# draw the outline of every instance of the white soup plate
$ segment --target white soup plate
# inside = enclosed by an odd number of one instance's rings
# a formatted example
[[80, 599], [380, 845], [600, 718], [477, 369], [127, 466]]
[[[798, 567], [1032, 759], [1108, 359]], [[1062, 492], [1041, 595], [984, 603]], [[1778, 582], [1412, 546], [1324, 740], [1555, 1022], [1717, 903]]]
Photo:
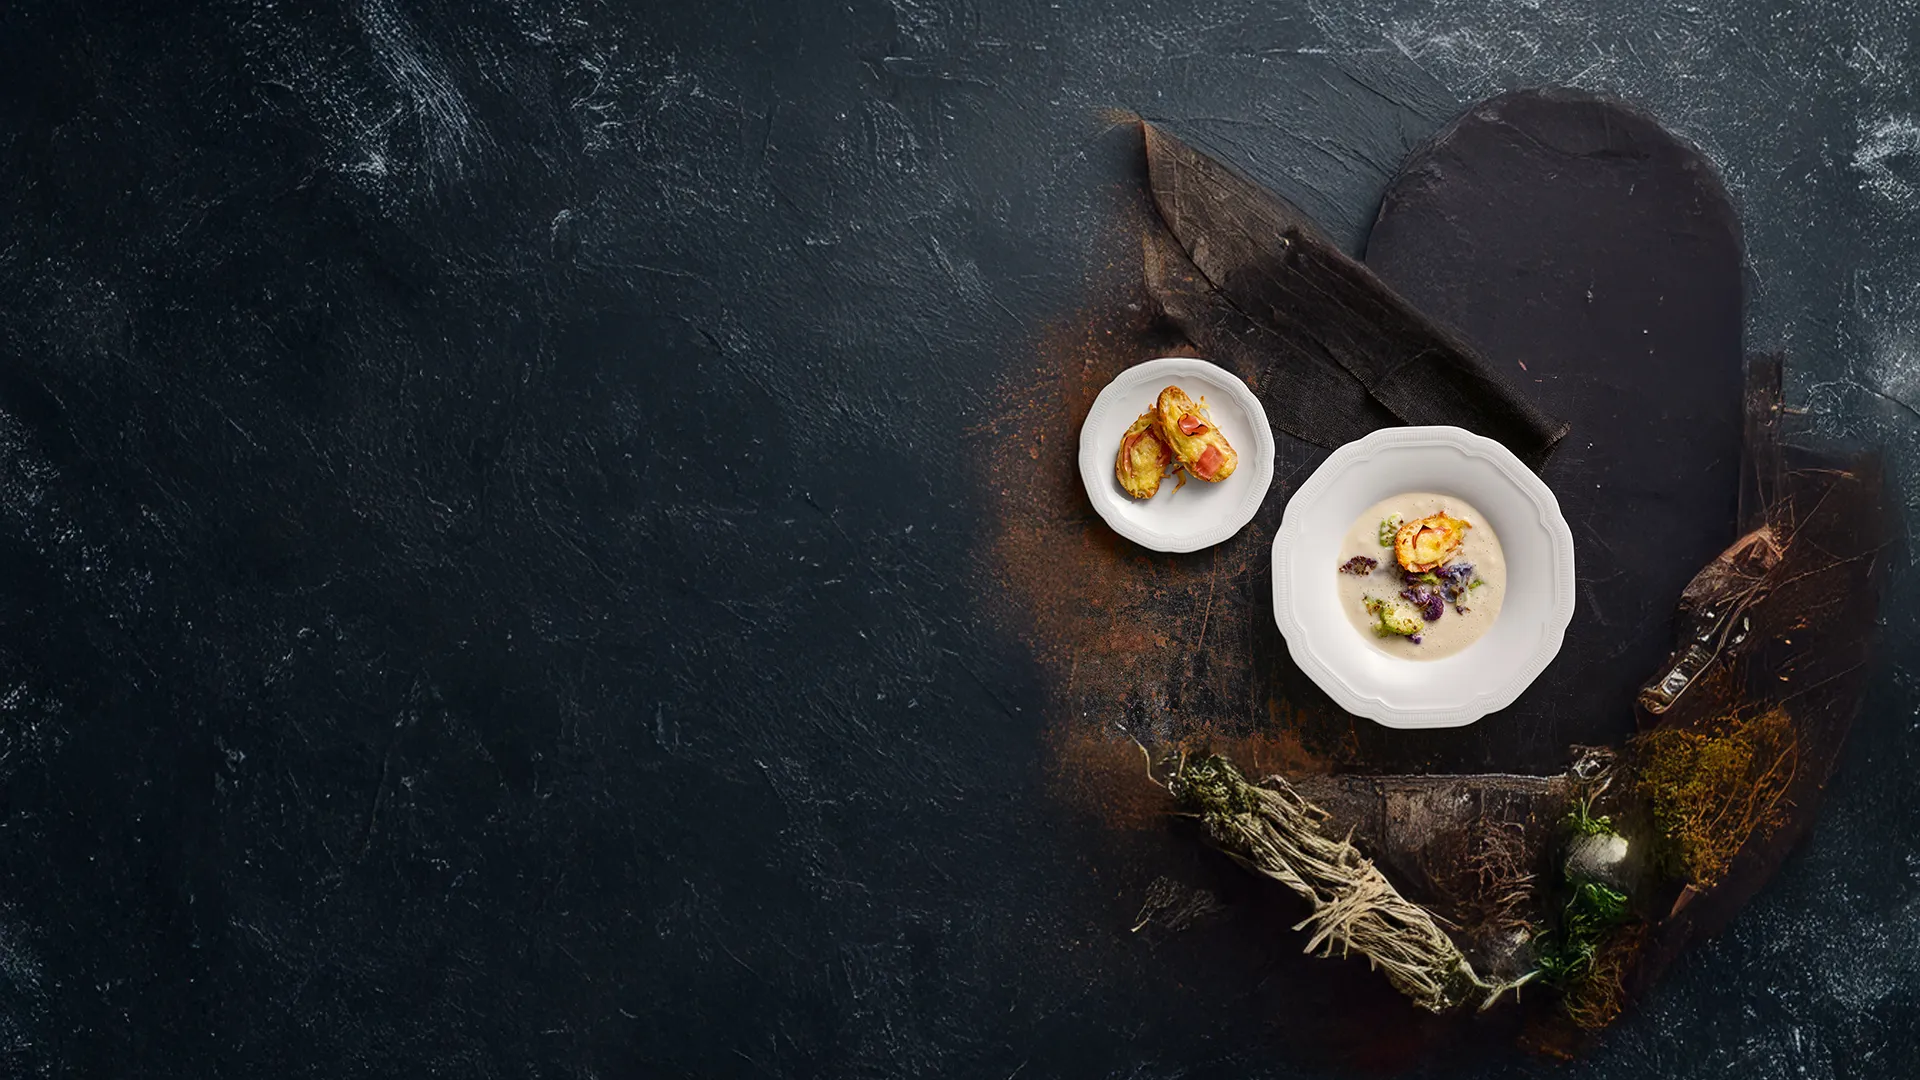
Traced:
[[[1453, 426], [1385, 428], [1337, 449], [1290, 499], [1272, 549], [1275, 617], [1295, 662], [1347, 711], [1393, 728], [1441, 728], [1465, 725], [1511, 704], [1549, 664], [1560, 648], [1575, 607], [1574, 549], [1570, 530], [1546, 484], [1501, 444]], [[1344, 559], [1341, 544], [1356, 518], [1374, 504], [1401, 493], [1428, 492], [1456, 497], [1478, 509], [1500, 542], [1507, 567], [1506, 596], [1491, 628], [1463, 651], [1432, 661], [1397, 658], [1373, 646], [1340, 607], [1336, 569]]]

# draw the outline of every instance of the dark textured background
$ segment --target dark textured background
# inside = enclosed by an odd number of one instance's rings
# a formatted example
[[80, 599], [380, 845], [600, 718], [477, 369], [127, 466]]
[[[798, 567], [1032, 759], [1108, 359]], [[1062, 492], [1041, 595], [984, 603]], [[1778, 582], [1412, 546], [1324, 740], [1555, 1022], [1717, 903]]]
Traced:
[[[1791, 392], [1821, 437], [1886, 443], [1897, 471], [1919, 462], [1920, 20], [1901, 2], [1615, 4], [1604, 18], [1566, 0], [984, 4], [420, 5], [10, 4], [0, 19], [0, 765], [0, 1058], [7, 1075], [1295, 1076], [1340, 1074], [1352, 1061], [1291, 1053], [1289, 1025], [1311, 1012], [1311, 983], [1276, 999], [1234, 925], [1168, 941], [1127, 934], [1146, 879], [1089, 856], [1098, 826], [1063, 816], [1045, 791], [1033, 660], [976, 602], [987, 499], [957, 431], [984, 421], [988, 393], [1083, 292], [1125, 158], [1096, 111], [1131, 106], [1233, 156], [1358, 246], [1391, 170], [1467, 102], [1503, 87], [1555, 81], [1634, 97], [1720, 162], [1747, 226], [1750, 344], [1791, 350]], [[1896, 570], [1887, 661], [1810, 844], [1726, 937], [1696, 953], [1591, 1056], [1568, 1068], [1505, 1055], [1475, 1061], [1475, 1075], [1903, 1077], [1920, 1041], [1920, 813], [1912, 805], [1914, 572]]]

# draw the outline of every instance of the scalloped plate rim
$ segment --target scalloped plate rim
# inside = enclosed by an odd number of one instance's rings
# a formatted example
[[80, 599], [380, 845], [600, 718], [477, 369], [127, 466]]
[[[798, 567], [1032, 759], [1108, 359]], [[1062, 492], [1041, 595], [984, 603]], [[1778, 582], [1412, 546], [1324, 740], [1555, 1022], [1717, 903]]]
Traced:
[[[1291, 497], [1272, 546], [1272, 563], [1275, 619], [1296, 664], [1345, 710], [1393, 729], [1427, 729], [1465, 726], [1512, 704], [1536, 680], [1560, 651], [1577, 602], [1572, 534], [1549, 487], [1502, 444], [1453, 426], [1386, 427], [1336, 449]], [[1286, 555], [1298, 539], [1306, 509], [1352, 469], [1390, 450], [1424, 446], [1441, 447], [1488, 461], [1532, 503], [1552, 545], [1554, 596], [1540, 641], [1506, 680], [1457, 701], [1427, 709], [1398, 708], [1354, 688], [1309, 640], [1292, 605], [1292, 584], [1286, 571]]]

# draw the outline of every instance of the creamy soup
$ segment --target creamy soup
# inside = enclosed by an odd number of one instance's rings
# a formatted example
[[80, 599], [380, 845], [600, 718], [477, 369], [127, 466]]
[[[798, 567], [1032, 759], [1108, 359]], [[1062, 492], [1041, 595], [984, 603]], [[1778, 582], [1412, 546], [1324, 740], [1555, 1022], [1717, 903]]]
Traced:
[[[1338, 554], [1342, 565], [1359, 556], [1378, 561], [1371, 573], [1344, 572], [1337, 566], [1327, 568], [1337, 581], [1340, 600], [1356, 630], [1375, 647], [1397, 658], [1436, 659], [1460, 652], [1482, 636], [1498, 616], [1505, 592], [1505, 564], [1499, 540], [1483, 516], [1460, 498], [1428, 493], [1408, 493], [1385, 499], [1361, 514], [1350, 527]], [[1382, 545], [1382, 522], [1396, 514], [1407, 523], [1441, 513], [1468, 523], [1461, 543], [1428, 578], [1404, 573], [1391, 544]], [[1403, 629], [1417, 627], [1413, 635], [1379, 632], [1383, 622]], [[1402, 594], [1411, 588], [1412, 598]]]

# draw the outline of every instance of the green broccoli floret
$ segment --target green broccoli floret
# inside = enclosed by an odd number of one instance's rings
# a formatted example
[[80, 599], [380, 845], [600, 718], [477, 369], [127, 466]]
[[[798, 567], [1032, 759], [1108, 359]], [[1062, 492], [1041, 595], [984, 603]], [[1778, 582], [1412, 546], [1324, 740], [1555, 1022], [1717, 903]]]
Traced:
[[1393, 513], [1381, 521], [1378, 530], [1378, 537], [1380, 545], [1384, 547], [1393, 547], [1395, 536], [1404, 520], [1400, 513]]
[[1367, 596], [1364, 601], [1365, 609], [1378, 620], [1374, 632], [1380, 636], [1414, 636], [1422, 631], [1422, 621], [1418, 611], [1410, 606], [1396, 602]]

